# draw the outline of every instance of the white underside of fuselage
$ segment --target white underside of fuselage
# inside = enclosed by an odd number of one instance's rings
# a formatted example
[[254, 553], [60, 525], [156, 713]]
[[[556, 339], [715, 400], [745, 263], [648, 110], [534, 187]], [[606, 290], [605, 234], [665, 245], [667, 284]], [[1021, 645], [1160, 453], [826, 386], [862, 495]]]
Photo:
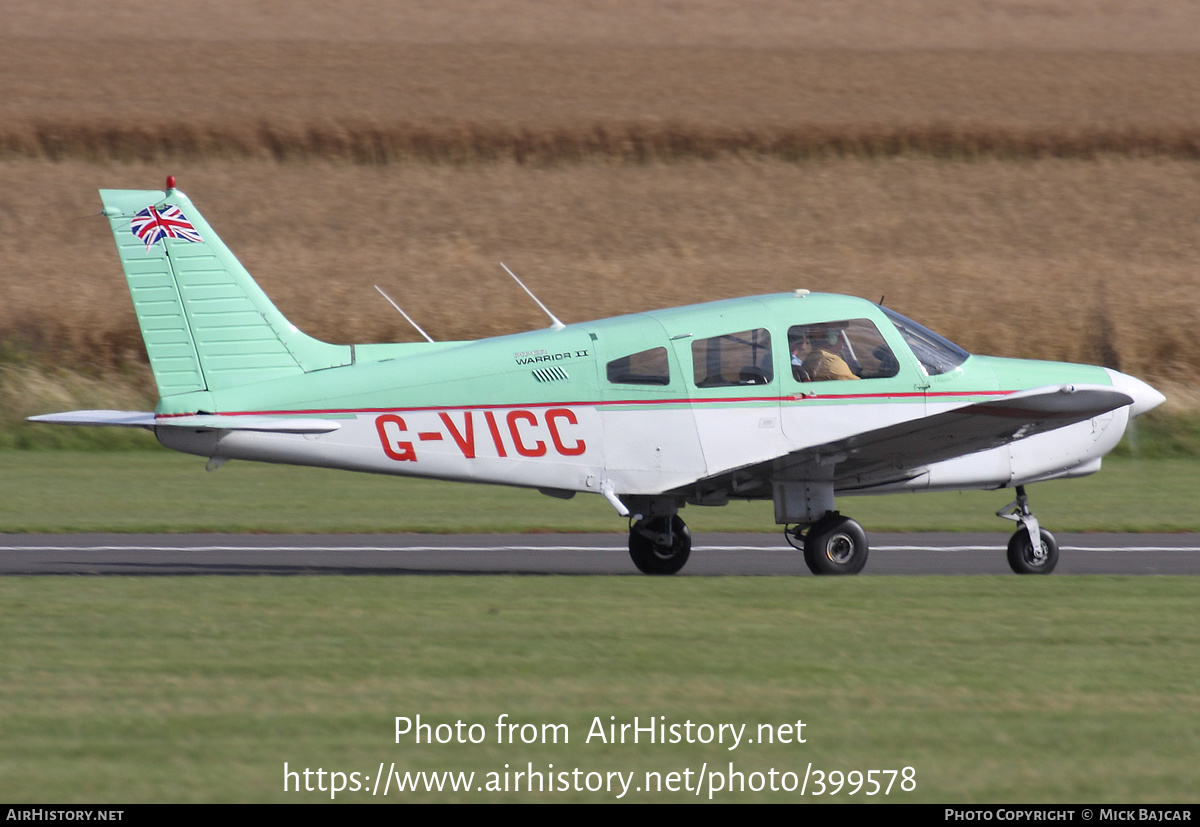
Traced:
[[[708, 404], [704, 406], [576, 405], [401, 410], [382, 412], [339, 412], [330, 416], [341, 427], [328, 433], [301, 434], [240, 430], [156, 428], [159, 440], [168, 448], [207, 457], [302, 465], [384, 474], [595, 493], [605, 484], [621, 495], [652, 495], [679, 489], [693, 482], [768, 463], [798, 451], [953, 408], [954, 404], [930, 405], [918, 400], [848, 406]], [[915, 468], [902, 479], [868, 478], [838, 489], [839, 493], [996, 488], [1097, 471], [1101, 457], [1117, 444], [1129, 419], [1125, 408], [1086, 421], [957, 458]], [[236, 429], [237, 416], [228, 417]]]

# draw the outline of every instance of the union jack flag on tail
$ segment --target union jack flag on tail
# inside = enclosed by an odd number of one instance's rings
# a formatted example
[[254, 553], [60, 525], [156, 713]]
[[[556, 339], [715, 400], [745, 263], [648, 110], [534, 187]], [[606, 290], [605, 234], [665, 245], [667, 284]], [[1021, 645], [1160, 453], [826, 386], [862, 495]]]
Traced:
[[161, 239], [168, 237], [193, 242], [203, 242], [202, 237], [177, 206], [169, 206], [160, 210], [152, 205], [137, 213], [132, 219], [131, 228], [134, 235], [144, 242], [148, 250]]

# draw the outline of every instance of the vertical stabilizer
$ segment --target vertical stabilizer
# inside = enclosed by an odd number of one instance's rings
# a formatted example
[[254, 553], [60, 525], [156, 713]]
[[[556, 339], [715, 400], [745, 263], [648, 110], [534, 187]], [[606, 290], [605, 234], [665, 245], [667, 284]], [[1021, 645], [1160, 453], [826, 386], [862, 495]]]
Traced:
[[165, 191], [100, 190], [105, 216], [109, 219], [159, 392], [162, 397], [198, 391], [217, 391], [351, 363], [351, 347], [321, 342], [299, 331], [284, 318], [182, 192], [170, 188]]

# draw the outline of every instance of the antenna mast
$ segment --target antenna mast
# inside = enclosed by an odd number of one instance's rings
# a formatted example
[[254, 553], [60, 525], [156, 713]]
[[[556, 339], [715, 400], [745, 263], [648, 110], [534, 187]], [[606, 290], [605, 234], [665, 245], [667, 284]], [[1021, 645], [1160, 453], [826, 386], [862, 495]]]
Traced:
[[377, 285], [374, 285], [375, 289], [410, 323], [429, 343], [435, 343], [435, 340], [430, 337], [420, 326], [418, 326], [408, 314]]
[[551, 327], [556, 330], [561, 329], [565, 327], [564, 323], [559, 320], [523, 283], [502, 261], [500, 265], [537, 304], [542, 310], [551, 319], [552, 323]]

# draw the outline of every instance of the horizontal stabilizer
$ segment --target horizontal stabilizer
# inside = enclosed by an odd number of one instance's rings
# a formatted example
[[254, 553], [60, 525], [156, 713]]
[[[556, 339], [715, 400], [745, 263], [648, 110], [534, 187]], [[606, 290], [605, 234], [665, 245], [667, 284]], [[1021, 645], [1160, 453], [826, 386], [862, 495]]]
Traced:
[[28, 421], [66, 425], [131, 427], [151, 429], [164, 427], [171, 428], [311, 434], [332, 432], [340, 428], [339, 422], [323, 419], [308, 419], [256, 416], [239, 416], [235, 417], [204, 414], [168, 417], [158, 417], [152, 412], [101, 410], [84, 410], [28, 417]]
[[155, 424], [155, 414], [151, 412], [108, 410], [82, 410], [27, 417], [27, 421], [34, 422], [65, 425], [135, 427], [152, 429]]

